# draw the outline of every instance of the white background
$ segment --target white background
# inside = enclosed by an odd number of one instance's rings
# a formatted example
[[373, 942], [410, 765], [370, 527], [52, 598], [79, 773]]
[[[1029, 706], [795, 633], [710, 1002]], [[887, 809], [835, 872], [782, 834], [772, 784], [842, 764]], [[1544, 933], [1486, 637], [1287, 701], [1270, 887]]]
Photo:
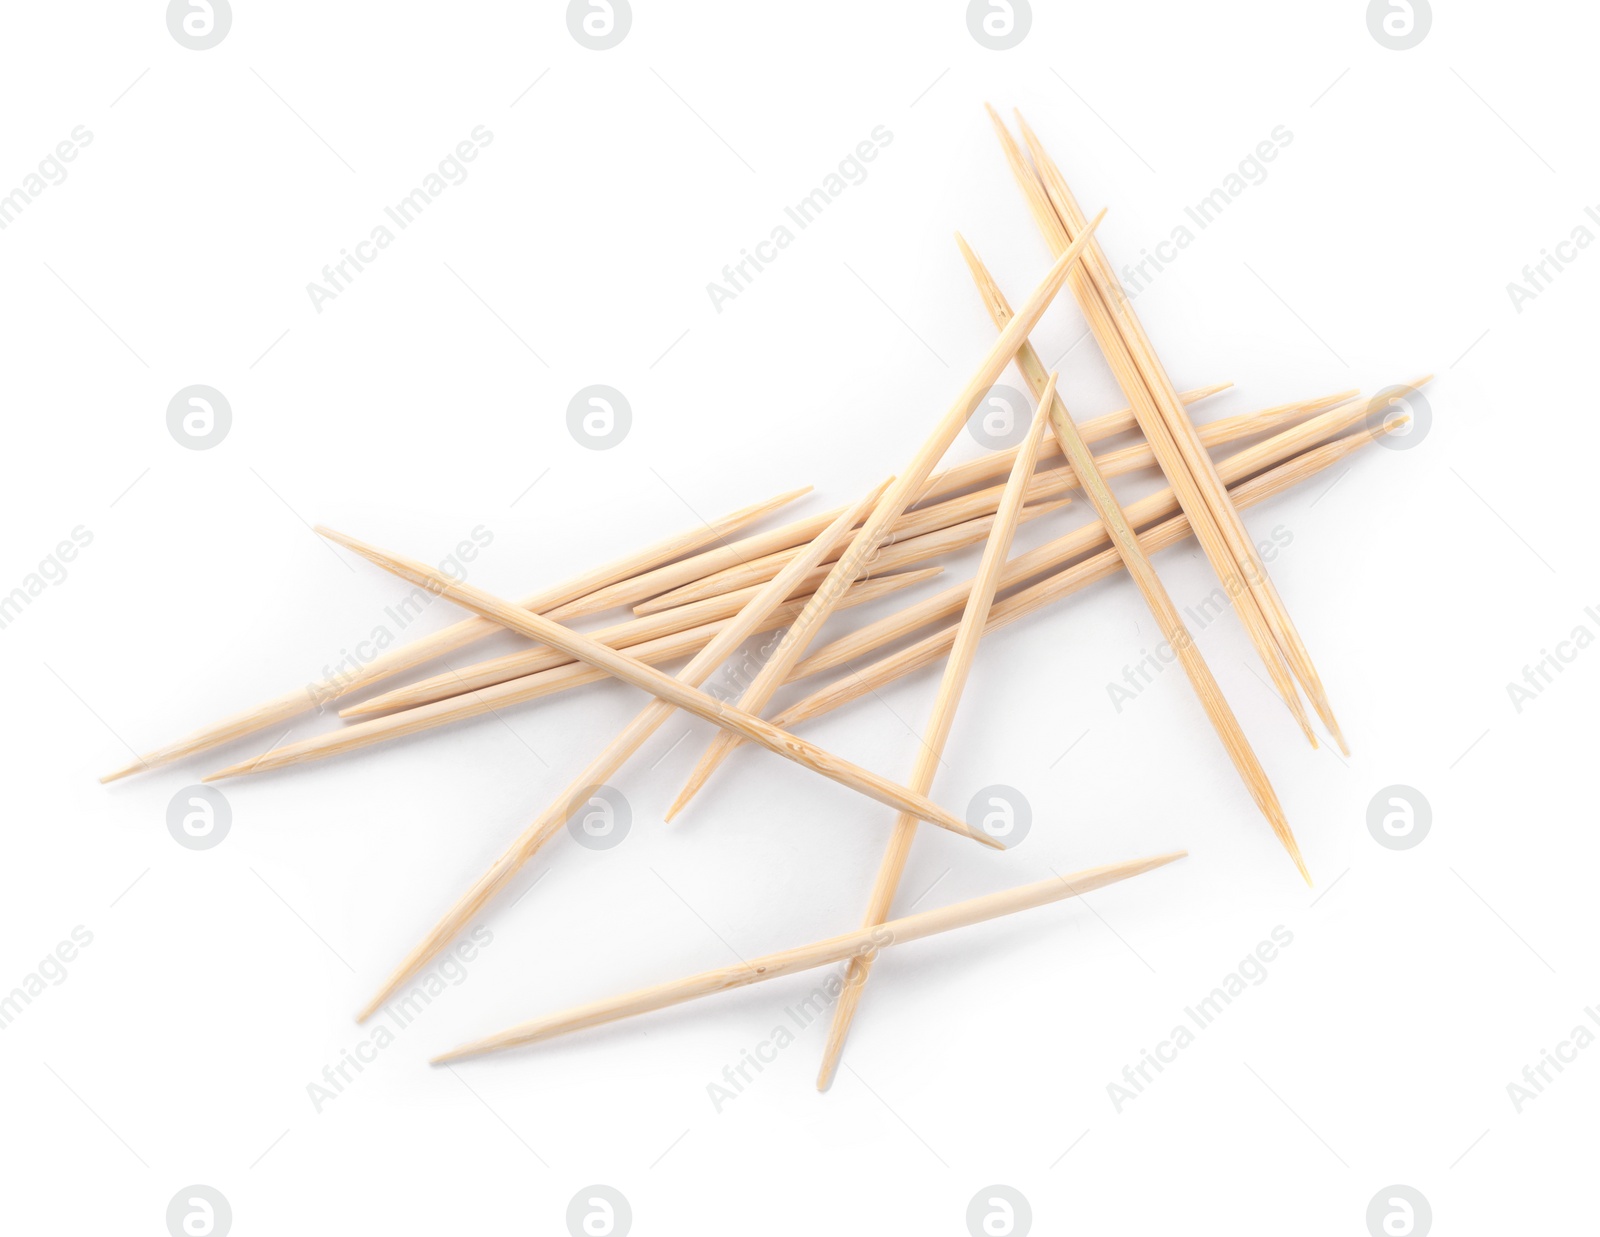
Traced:
[[[1423, 1192], [1441, 1234], [1564, 1227], [1588, 1200], [1600, 1051], [1586, 1051], [1518, 1114], [1506, 1089], [1600, 1002], [1592, 937], [1594, 679], [1600, 653], [1586, 650], [1519, 713], [1506, 689], [1600, 604], [1587, 505], [1597, 437], [1588, 367], [1600, 257], [1588, 251], [1518, 313], [1505, 288], [1598, 204], [1589, 6], [1441, 5], [1421, 46], [1396, 53], [1370, 36], [1361, 2], [1036, 6], [1030, 35], [1008, 53], [978, 46], [960, 4], [636, 5], [629, 37], [605, 53], [578, 46], [558, 5], [237, 4], [229, 36], [209, 52], [181, 48], [152, 4], [10, 5], [0, 46], [0, 192], [10, 192], [79, 124], [94, 140], [0, 235], [6, 421], [0, 593], [19, 585], [80, 524], [93, 541], [1, 634], [7, 762], [0, 991], [18, 984], [80, 924], [94, 940], [2, 1034], [6, 1230], [161, 1234], [172, 1195], [200, 1182], [227, 1196], [236, 1233], [564, 1233], [568, 1200], [594, 1182], [626, 1194], [636, 1233], [965, 1232], [968, 1200], [999, 1183], [1030, 1199], [1034, 1230], [1365, 1234], [1372, 1196], [1396, 1182]], [[1056, 156], [1119, 265], [1164, 236], [1279, 124], [1294, 142], [1137, 304], [1179, 387], [1234, 381], [1198, 418], [1435, 372], [1430, 433], [1410, 451], [1376, 449], [1247, 515], [1253, 533], [1293, 536], [1273, 567], [1355, 749], [1312, 752], [1268, 694], [1233, 616], [1206, 628], [1200, 642], [1280, 793], [1318, 884], [1308, 892], [1248, 800], [1182, 676], [1171, 670], [1119, 714], [1106, 689], [1156, 638], [1147, 610], [1124, 576], [1007, 630], [982, 647], [934, 796], [957, 810], [991, 782], [1021, 787], [1035, 811], [1031, 836], [1003, 857], [926, 829], [897, 905], [924, 908], [1100, 863], [1186, 846], [1192, 859], [1092, 896], [890, 953], [876, 969], [833, 1091], [812, 1089], [825, 1024], [811, 1026], [719, 1113], [706, 1092], [825, 971], [444, 1071], [429, 1054], [533, 1015], [854, 927], [892, 814], [765, 754], [742, 750], [676, 825], [659, 821], [710, 732], [677, 720], [616, 781], [633, 805], [633, 833], [607, 853], [558, 837], [480, 920], [493, 939], [450, 990], [319, 1114], [306, 1086], [368, 1035], [350, 1016], [443, 908], [641, 703], [614, 684], [320, 765], [225, 785], [234, 823], [216, 849], [187, 851], [166, 831], [167, 802], [205, 773], [279, 741], [276, 732], [107, 788], [95, 779], [139, 751], [316, 677], [407, 589], [309, 532], [318, 520], [433, 561], [480, 523], [494, 535], [472, 578], [515, 596], [733, 507], [809, 483], [805, 513], [850, 500], [905, 462], [993, 338], [950, 236], [960, 228], [1019, 303], [1048, 263], [980, 107], [1022, 107]], [[805, 730], [839, 753], [904, 779], [938, 678], [933, 668]], [[894, 140], [814, 226], [719, 314], [704, 289], [880, 124]], [[437, 203], [319, 314], [305, 289], [480, 124], [494, 140]], [[1279, 924], [1294, 940], [1246, 994], [1120, 1113], [1106, 1089]], [[635, 423], [620, 447], [594, 453], [567, 434], [567, 400], [596, 381], [626, 393]], [[166, 430], [168, 399], [194, 382], [226, 393], [234, 425], [219, 447], [187, 451]], [[1411, 851], [1385, 850], [1367, 830], [1368, 801], [1398, 783], [1431, 802], [1432, 832]], [[1083, 418], [1123, 405], [1088, 341], [1061, 362], [1068, 403]], [[1192, 543], [1157, 561], [1180, 606], [1214, 587]], [[1080, 338], [1083, 323], [1065, 296], [1034, 336], [1048, 362]], [[1023, 532], [1025, 546], [1086, 519], [1083, 501]]]

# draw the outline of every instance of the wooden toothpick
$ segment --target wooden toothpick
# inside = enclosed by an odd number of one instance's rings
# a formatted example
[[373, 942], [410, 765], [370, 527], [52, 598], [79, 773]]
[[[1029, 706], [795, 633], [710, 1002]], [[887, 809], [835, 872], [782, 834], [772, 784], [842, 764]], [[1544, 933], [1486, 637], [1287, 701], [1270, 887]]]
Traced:
[[[1104, 215], [1103, 210], [1075, 245], [1064, 249], [1047, 275], [996, 341], [970, 380], [883, 498], [800, 616], [741, 698], [741, 707], [754, 713], [764, 708], [831, 613], [838, 598], [869, 563], [890, 527], [922, 490], [930, 474], [981, 399], [1003, 371], [1054, 298]], [[706, 751], [667, 816], [670, 820], [705, 782], [733, 747], [717, 738]]]
[[[1055, 388], [1055, 381], [1047, 381], [1042, 402], [1057, 440], [1118, 555], [1144, 597], [1169, 647], [1175, 652], [1236, 770], [1308, 885], [1313, 882], [1275, 791], [1196, 643], [1191, 636], [1129, 522]], [[1004, 305], [1003, 296], [977, 255], [963, 244], [963, 251], [981, 289]]]
[[[378, 655], [359, 669], [330, 676], [202, 729], [172, 743], [145, 753], [128, 765], [100, 778], [103, 784], [222, 745], [320, 708], [333, 700], [458, 649], [496, 631], [498, 626], [475, 616]], [[523, 599], [526, 608], [544, 610], [575, 602], [616, 581], [632, 577], [726, 537], [810, 492], [809, 486], [742, 509], [713, 522], [672, 537]]]
[[[446, 945], [454, 939], [515, 874], [623, 765], [674, 713], [675, 705], [659, 699], [651, 701], [568, 785], [455, 904], [403, 961], [357, 1020], [365, 1020]], [[677, 679], [689, 688], [698, 687], [779, 607], [809, 569], [844, 535], [882, 493], [883, 485], [852, 508], [846, 510], [776, 577], [751, 597], [742, 610], [689, 662]]]
[[[1051, 402], [1055, 398], [1057, 374], [1051, 373], [1032, 422], [1018, 451], [993, 530], [985, 547], [917, 755], [909, 785], [928, 794], [941, 760], [1017, 527], [1016, 523], [1043, 440]], [[870, 893], [863, 926], [869, 928], [887, 921], [908, 859], [918, 822], [902, 813], [896, 824]], [[858, 955], [851, 960], [845, 983], [836, 1006], [817, 1081], [818, 1091], [830, 1085], [871, 968], [871, 957]]]
[[[1079, 265], [1068, 279], [1072, 292], [1115, 377], [1129, 399], [1141, 427], [1193, 527], [1198, 539], [1266, 668], [1276, 690], [1309, 742], [1317, 742], [1282, 652], [1265, 617], [1257, 591], [1246, 585], [1233, 545], [1182, 447], [1194, 430], [1186, 415], [1170, 416], [1155, 387], [1157, 379], [1140, 367], [1141, 354], [1123, 331], [1127, 321], [1115, 313], [1115, 296], [1100, 272]], [[989, 113], [1009, 165], [1031, 213], [1052, 251], [1070, 246], [1073, 216], [1049, 191], [1041, 176], [1028, 162], [991, 107]], [[1003, 320], [999, 304], [988, 304], [997, 325]]]
[[455, 580], [428, 565], [393, 554], [320, 525], [316, 532], [358, 553], [392, 573], [422, 586], [512, 631], [540, 640], [686, 711], [754, 741], [781, 756], [889, 806], [915, 813], [918, 817], [991, 847], [994, 840], [972, 831], [966, 823], [923, 796], [910, 794], [894, 782], [778, 729], [758, 717], [726, 705], [643, 662], [465, 582]]
[[894, 920], [746, 962], [569, 1009], [464, 1045], [433, 1058], [433, 1063], [442, 1064], [547, 1039], [729, 990], [815, 968], [1090, 892], [1182, 859], [1188, 852], [1178, 852], [1094, 868]]
[[[1096, 242], [1084, 266], [1089, 279], [1099, 287], [1180, 450], [1226, 538], [1240, 576], [1253, 596], [1270, 632], [1329, 733], [1346, 756], [1350, 751], [1314, 664], [1261, 559], [1208, 456], [1196, 440], [1190, 420], [1182, 411], [1174, 386], [1108, 260]], [[1077, 236], [1086, 219], [1059, 170], [1018, 111], [1017, 120], [1047, 194], [1069, 237]]]
[[[943, 656], [953, 642], [954, 626], [939, 631], [869, 665], [852, 667], [850, 673], [780, 712], [773, 720], [788, 729], [869, 694]], [[1123, 562], [1115, 550], [1107, 548], [1003, 599], [991, 611], [988, 630], [996, 629], [1121, 571]], [[1404, 417], [1392, 425], [1357, 433], [1313, 449], [1234, 487], [1230, 494], [1238, 505], [1247, 508], [1335, 464], [1351, 452], [1405, 423]], [[1150, 555], [1193, 534], [1188, 518], [1179, 513], [1140, 533], [1140, 545]], [[1128, 509], [1130, 519], [1135, 508]]]

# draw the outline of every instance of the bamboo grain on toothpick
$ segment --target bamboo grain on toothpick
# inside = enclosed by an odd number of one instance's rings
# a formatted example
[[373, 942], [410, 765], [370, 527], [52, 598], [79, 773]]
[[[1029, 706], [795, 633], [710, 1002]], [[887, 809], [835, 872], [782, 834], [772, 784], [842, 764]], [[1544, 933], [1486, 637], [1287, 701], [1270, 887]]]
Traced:
[[[363, 1022], [467, 926], [535, 853], [606, 783], [675, 712], [675, 705], [655, 698], [570, 782], [435, 925], [421, 943], [406, 956], [377, 995], [357, 1017]], [[737, 615], [693, 657], [677, 678], [685, 685], [698, 688], [786, 599], [813, 565], [852, 528], [883, 490], [882, 485], [854, 507], [844, 510], [806, 549], [749, 599]]]
[[734, 731], [789, 760], [879, 802], [916, 814], [920, 818], [985, 845], [993, 844], [987, 836], [973, 833], [965, 822], [923, 796], [910, 794], [902, 786], [770, 725], [758, 717], [729, 706], [620, 651], [611, 649], [588, 637], [415, 560], [404, 558], [320, 525], [316, 531], [386, 569], [509, 629], [566, 651], [574, 657], [719, 726]]
[[[890, 527], [922, 490], [930, 474], [981, 399], [1003, 371], [1054, 298], [1105, 214], [1103, 210], [1074, 247], [1065, 249], [1010, 324], [1003, 331], [968, 382], [882, 499], [800, 616], [741, 698], [741, 706], [754, 713], [764, 708], [831, 613], [838, 597], [869, 563]], [[670, 820], [697, 791], [733, 747], [713, 739], [667, 816]]]
[[[879, 690], [900, 678], [936, 661], [952, 644], [955, 628], [948, 626], [870, 664], [852, 668], [849, 673], [781, 711], [773, 720], [787, 730]], [[1120, 572], [1123, 560], [1109, 548], [1081, 560], [999, 601], [990, 613], [989, 630], [995, 630]], [[1241, 507], [1249, 507], [1299, 483], [1345, 458], [1348, 454], [1406, 423], [1405, 417], [1377, 429], [1358, 432], [1306, 452], [1234, 487], [1230, 494]], [[1192, 535], [1189, 518], [1179, 513], [1140, 533], [1140, 545], [1146, 554], [1153, 554]]]
[[[916, 757], [909, 785], [929, 794], [944, 752], [1013, 539], [1027, 489], [1044, 437], [1051, 402], [1055, 399], [1057, 374], [1051, 373], [1035, 415], [1018, 450], [993, 529], [984, 550]], [[898, 818], [871, 889], [862, 927], [869, 928], [887, 921], [907, 863], [919, 821], [902, 814]], [[835, 1009], [817, 1080], [818, 1091], [830, 1086], [872, 966], [870, 956], [852, 957]]]
[[[128, 765], [100, 778], [103, 784], [229, 743], [319, 709], [330, 701], [454, 651], [498, 630], [497, 625], [474, 616], [401, 646], [383, 651], [359, 667], [329, 675], [253, 708], [235, 714], [162, 747], [148, 751]], [[523, 607], [543, 610], [574, 602], [610, 584], [642, 574], [747, 527], [810, 492], [808, 486], [741, 509], [711, 523], [671, 537], [523, 599]]]
[[[1194, 429], [1186, 414], [1172, 420], [1147, 374], [1143, 371], [1097, 271], [1078, 264], [1067, 282], [1100, 348], [1195, 531], [1195, 535], [1231, 601], [1277, 692], [1305, 737], [1314, 747], [1318, 743], [1281, 649], [1262, 609], [1257, 591], [1246, 586], [1233, 544], [1179, 441]], [[1039, 174], [1027, 160], [994, 110], [987, 108], [1006, 159], [1031, 214], [1052, 252], [1073, 244], [1068, 219], [1062, 216]], [[986, 289], [985, 301], [997, 326], [1005, 319], [1004, 299]]]
[[737, 964], [565, 1010], [460, 1046], [432, 1059], [434, 1064], [444, 1064], [503, 1049], [541, 1041], [733, 989], [836, 963], [847, 959], [1085, 894], [1185, 858], [1187, 851], [1176, 852], [1093, 868], [916, 914]]

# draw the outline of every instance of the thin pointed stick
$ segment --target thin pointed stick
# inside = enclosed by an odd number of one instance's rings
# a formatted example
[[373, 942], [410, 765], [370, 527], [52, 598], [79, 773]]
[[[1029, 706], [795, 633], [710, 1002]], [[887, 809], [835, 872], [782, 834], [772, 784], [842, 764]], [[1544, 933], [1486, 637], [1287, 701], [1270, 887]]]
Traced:
[[540, 640], [720, 727], [733, 730], [781, 756], [869, 797], [989, 846], [994, 840], [972, 831], [965, 822], [922, 796], [912, 795], [892, 781], [774, 727], [758, 717], [726, 705], [647, 664], [581, 634], [419, 562], [401, 557], [319, 525], [316, 531], [381, 566], [515, 632]]
[[[837, 515], [840, 508], [704, 551], [584, 597], [581, 613], [591, 613], [621, 606], [629, 606], [724, 569], [811, 541]], [[1006, 476], [1015, 454], [1014, 447], [985, 455], [931, 475], [913, 501], [922, 504], [946, 498], [974, 485]], [[1138, 428], [1130, 407], [1086, 421], [1082, 429], [1088, 441], [1097, 441]], [[1221, 383], [1185, 392], [1181, 397], [1189, 405], [1228, 388], [1232, 383]], [[1048, 439], [1040, 460], [1059, 459], [1059, 447]], [[545, 611], [547, 617], [559, 620], [575, 616], [561, 608]], [[898, 538], [902, 531], [898, 524], [890, 526], [889, 539]]]
[[[1284, 657], [1332, 738], [1346, 756], [1350, 752], [1311, 658], [1249, 535], [1206, 454], [1195, 440], [1188, 417], [1181, 412], [1175, 388], [1102, 250], [1096, 243], [1085, 266], [1091, 280], [1098, 284], [1182, 452], [1230, 544], [1236, 563]], [[1085, 224], [1085, 217], [1056, 165], [1018, 111], [1017, 120], [1048, 195], [1069, 235], [1074, 237]]]
[[[788, 632], [741, 699], [741, 706], [754, 713], [765, 707], [826, 620], [844, 589], [866, 568], [892, 524], [920, 492], [930, 474], [985, 393], [1004, 370], [1063, 284], [1105, 214], [1103, 210], [1074, 246], [1066, 248], [1007, 328], [1003, 330], [982, 363], [876, 508], [804, 612]], [[670, 820], [700, 788], [733, 747], [720, 741], [720, 735], [707, 749], [667, 816]]]
[[[524, 693], [516, 682], [499, 685], [474, 693], [472, 705], [453, 705], [449, 699], [412, 709], [395, 718], [393, 726], [370, 724], [390, 720], [379, 718], [279, 747], [205, 776], [203, 782], [263, 772], [367, 746], [371, 743], [473, 716], [504, 705], [549, 694], [551, 682], [542, 670]], [[991, 514], [886, 548], [873, 563], [871, 570], [886, 572], [958, 549], [987, 537], [994, 520]], [[669, 660], [680, 653], [665, 650], [698, 647], [692, 643], [670, 643], [670, 639], [650, 641], [638, 648], [641, 661]], [[1025, 522], [1059, 509], [1067, 500], [1056, 500], [1024, 508], [1021, 519]], [[807, 575], [805, 587], [816, 587], [829, 569], [820, 566]], [[595, 681], [601, 676], [560, 679], [561, 686], [575, 686]], [[892, 577], [895, 589], [915, 581], [915, 572]], [[865, 601], [882, 593], [863, 593], [856, 600]], [[645, 652], [660, 652], [660, 658], [645, 656]], [[857, 585], [844, 593], [847, 600]], [[795, 614], [804, 614], [803, 605]]]
[[1107, 531], [1115, 549], [1145, 599], [1169, 647], [1175, 650], [1197, 696], [1250, 794], [1280, 840], [1308, 885], [1313, 883], [1280, 802], [1200, 650], [1188, 630], [1105, 479], [1099, 473], [1064, 404], [1056, 398], [1049, 412], [1051, 425], [1067, 457], [1076, 468], [1085, 491]]
[[[675, 712], [675, 705], [659, 699], [652, 700], [551, 802], [440, 920], [417, 947], [409, 953], [357, 1020], [365, 1020], [466, 927], [524, 864], [569, 820]], [[842, 514], [777, 576], [750, 598], [740, 613], [701, 650], [677, 677], [680, 684], [697, 688], [780, 606], [811, 567], [845, 534], [882, 493], [884, 486]]]
[[[547, 646], [534, 646], [415, 682], [340, 710], [340, 717], [357, 719], [412, 708], [535, 674], [574, 661], [568, 655]], [[634, 618], [587, 634], [612, 648], [628, 648], [731, 618], [765, 585], [757, 584], [640, 618]], [[928, 568], [890, 576], [879, 576], [858, 583], [857, 588], [887, 580], [892, 591], [940, 574], [941, 568]], [[803, 600], [786, 603], [769, 616], [770, 627], [786, 626], [803, 606]], [[796, 592], [806, 593], [813, 568]], [[866, 596], [884, 596], [884, 589], [875, 589]], [[847, 604], [863, 596], [859, 592], [846, 599]]]
[[458, 1047], [432, 1059], [436, 1065], [516, 1046], [532, 1043], [726, 991], [804, 971], [1084, 894], [1186, 857], [1187, 851], [1177, 852], [1093, 868], [890, 921], [742, 963], [569, 1009]]
[[[713, 597], [769, 578], [794, 551], [790, 550], [750, 559], [641, 602], [634, 607], [636, 613], [644, 616]], [[1209, 448], [1271, 431], [1331, 403], [1350, 397], [1355, 392], [1343, 392], [1333, 396], [1281, 405], [1253, 413], [1223, 419], [1200, 428], [1201, 437]], [[909, 512], [894, 525], [890, 536], [897, 541], [923, 534], [925, 529], [944, 527], [953, 522], [994, 513], [1005, 487], [1001, 484]], [[1078, 486], [1072, 468], [1064, 463], [1038, 471], [1030, 480], [1026, 496], [1029, 503], [1061, 496]], [[1155, 457], [1148, 443], [1139, 443], [1106, 453], [1098, 459], [1104, 475], [1115, 476], [1154, 466]], [[1043, 369], [1040, 365], [1038, 389], [1042, 389]]]
[[[1182, 449], [1182, 436], [1193, 434], [1193, 425], [1185, 414], [1173, 420], [1137, 361], [1135, 346], [1126, 338], [1097, 272], [1075, 266], [1068, 284], [1121, 388], [1129, 399], [1141, 427], [1194, 529], [1203, 550], [1230, 598], [1279, 695], [1310, 743], [1318, 744], [1291, 675], [1255, 592], [1241, 583], [1242, 573], [1228, 536]], [[1035, 169], [1030, 166], [996, 112], [987, 108], [1004, 153], [1034, 219], [1053, 252], [1071, 245], [1069, 219], [1062, 216]], [[985, 296], [991, 315], [998, 325], [1002, 320], [1001, 306]]]
[[[102, 784], [212, 749], [322, 707], [329, 701], [442, 656], [496, 631], [498, 626], [474, 616], [399, 647], [387, 650], [357, 669], [331, 675], [251, 709], [243, 711], [138, 757], [130, 764], [100, 778]], [[615, 582], [639, 575], [743, 529], [811, 491], [808, 486], [738, 510], [712, 523], [669, 538], [528, 597], [519, 604], [526, 608], [544, 610], [577, 600]]]
[[[557, 664], [512, 680], [363, 721], [270, 750], [258, 756], [206, 775], [202, 780], [208, 782], [261, 773], [341, 755], [487, 714], [512, 706], [610, 679], [606, 672], [574, 660], [557, 650], [550, 651]], [[723, 619], [634, 643], [612, 643], [605, 631], [594, 633], [594, 637], [652, 666], [692, 656], [725, 629], [730, 620]], [[861, 605], [939, 574], [941, 569], [933, 568], [859, 581], [845, 599], [843, 606]], [[802, 610], [804, 599], [782, 605], [761, 624], [761, 632], [787, 627]]]
[[[993, 512], [886, 546], [870, 566], [874, 579], [958, 550], [986, 538], [992, 526]], [[698, 613], [701, 607], [719, 610], [727, 596], [748, 592], [770, 579], [791, 557], [783, 553], [780, 561], [728, 578], [732, 588], [703, 597], [686, 598], [681, 604], [661, 609], [653, 607], [631, 623], [623, 623], [595, 636], [631, 631], [636, 626], [660, 621], [676, 626], [678, 616]], [[341, 717], [359, 717], [442, 698], [468, 689], [465, 684], [451, 690], [458, 673], [453, 671], [341, 710]], [[552, 649], [539, 647], [502, 659], [501, 664], [514, 670], [525, 659], [531, 674], [551, 664]], [[1063, 498], [1026, 506], [1021, 517], [1024, 524], [1061, 508], [1071, 501]], [[801, 590], [813, 592], [820, 587], [832, 569], [827, 563], [813, 567], [801, 584]], [[572, 660], [561, 655], [559, 661]]]
[[[1047, 380], [1048, 401], [1041, 397], [1058, 443], [1123, 563], [1144, 597], [1168, 645], [1174, 649], [1206, 713], [1254, 801], [1279, 838], [1308, 885], [1313, 882], [1276, 793], [1205, 660], [1145, 553], [1140, 549], [1138, 538], [1055, 387]], [[1003, 308], [1005, 300], [989, 271], [974, 252], [963, 244], [962, 250], [981, 292]]]
[[[937, 527], [881, 546], [866, 571], [877, 572], [906, 566], [988, 537], [1001, 486], [926, 510], [939, 513], [928, 521]], [[766, 580], [788, 560], [791, 550], [730, 568], [634, 606], [635, 613], [643, 617]], [[1032, 477], [1026, 497], [1030, 501], [1037, 497], [1043, 500], [1024, 508], [1022, 519], [1026, 522], [1070, 504], [1071, 498], [1059, 497], [1066, 489], [1055, 470]], [[819, 566], [818, 591], [834, 563]], [[966, 517], [948, 524], [946, 511]], [[898, 538], [901, 534], [892, 530], [890, 536]]]
[[[958, 612], [964, 607], [970, 583], [955, 585], [898, 612], [861, 627], [820, 648], [793, 669], [789, 682], [849, 663], [864, 654], [933, 621]], [[1368, 417], [1368, 404], [1351, 400], [1219, 461], [1219, 472], [1230, 485], [1259, 470], [1280, 463], [1313, 444], [1340, 433]], [[1098, 521], [1092, 521], [1011, 561], [1001, 583], [1002, 590], [1060, 566], [1105, 542], [1105, 530]], [[1129, 506], [1128, 515], [1136, 529], [1180, 510], [1172, 489], [1167, 487]]]
[[[857, 669], [780, 712], [773, 720], [788, 729], [869, 694], [945, 655], [953, 640], [955, 627], [947, 627], [871, 664]], [[1097, 553], [1004, 598], [992, 609], [987, 630], [994, 630], [1121, 571], [1123, 562], [1113, 549]], [[1305, 453], [1234, 487], [1230, 495], [1239, 506], [1247, 508], [1303, 481], [1408, 421], [1403, 417], [1374, 431], [1358, 432]], [[1188, 518], [1179, 513], [1140, 533], [1140, 547], [1151, 555], [1193, 534]]]
[[[1050, 406], [1056, 395], [1057, 374], [1051, 373], [1037, 412], [1019, 448], [994, 527], [985, 547], [917, 755], [909, 785], [928, 794], [940, 763], [1013, 539], [1026, 490], [1042, 444]], [[871, 891], [863, 925], [867, 929], [887, 921], [910, 853], [918, 822], [903, 814], [898, 817]], [[831, 1083], [872, 965], [870, 956], [852, 957], [835, 1009], [816, 1084], [818, 1090], [826, 1090]]]

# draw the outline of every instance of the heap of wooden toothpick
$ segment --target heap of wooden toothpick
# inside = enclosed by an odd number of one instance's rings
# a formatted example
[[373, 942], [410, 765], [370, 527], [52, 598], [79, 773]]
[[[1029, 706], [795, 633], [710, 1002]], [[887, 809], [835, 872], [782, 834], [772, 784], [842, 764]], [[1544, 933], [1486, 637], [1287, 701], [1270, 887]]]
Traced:
[[[785, 494], [513, 602], [327, 528], [321, 534], [470, 611], [473, 617], [141, 756], [106, 781], [196, 755], [362, 691], [504, 629], [529, 638], [523, 651], [417, 680], [342, 708], [351, 724], [224, 768], [205, 780], [240, 776], [327, 757], [612, 677], [644, 689], [652, 701], [584, 767], [406, 956], [359, 1016], [369, 1018], [460, 934], [677, 709], [712, 722], [720, 729], [667, 815], [681, 811], [740, 742], [751, 741], [895, 809], [896, 819], [860, 928], [826, 940], [533, 1020], [445, 1053], [440, 1062], [522, 1044], [816, 966], [848, 963], [817, 1085], [828, 1086], [879, 949], [1090, 891], [1180, 859], [1184, 851], [1101, 867], [898, 919], [890, 916], [917, 827], [926, 821], [993, 848], [999, 843], [928, 797], [978, 643], [985, 634], [1123, 569], [1129, 572], [1188, 676], [1233, 766], [1303, 877], [1311, 879], [1268, 777], [1151, 564], [1151, 554], [1192, 535], [1199, 542], [1292, 718], [1317, 743], [1301, 694], [1341, 750], [1346, 745], [1316, 670], [1238, 512], [1295, 485], [1404, 423], [1388, 404], [1345, 392], [1196, 426], [1186, 407], [1223, 387], [1176, 391], [1093, 234], [1100, 218], [1087, 219], [1054, 163], [1019, 114], [1021, 144], [990, 109], [1006, 160], [1056, 261], [1015, 311], [970, 246], [957, 240], [998, 336], [987, 356], [903, 470], [852, 505], [763, 532], [745, 531], [807, 491]], [[797, 737], [792, 729], [943, 657], [944, 671], [908, 783], [900, 784]], [[1062, 286], [1069, 287], [1130, 407], [1077, 425], [1027, 338]], [[935, 469], [981, 400], [1013, 360], [1038, 402], [1022, 444], [936, 473]], [[940, 569], [916, 566], [980, 541], [985, 546], [976, 576], [813, 648], [833, 613], [920, 584]], [[734, 706], [703, 693], [700, 686], [753, 634], [780, 630], [784, 635]], [[1097, 518], [1025, 554], [1009, 555], [1016, 527], [1059, 510], [1073, 489], [1086, 496]], [[1124, 508], [1106, 479], [1154, 465], [1170, 486]], [[849, 670], [769, 719], [765, 715], [781, 687], [849, 665]], [[629, 606], [634, 616], [584, 633], [571, 621]], [[1090, 444], [1136, 429], [1145, 443], [1094, 455]], [[682, 661], [675, 676], [658, 667]]]

